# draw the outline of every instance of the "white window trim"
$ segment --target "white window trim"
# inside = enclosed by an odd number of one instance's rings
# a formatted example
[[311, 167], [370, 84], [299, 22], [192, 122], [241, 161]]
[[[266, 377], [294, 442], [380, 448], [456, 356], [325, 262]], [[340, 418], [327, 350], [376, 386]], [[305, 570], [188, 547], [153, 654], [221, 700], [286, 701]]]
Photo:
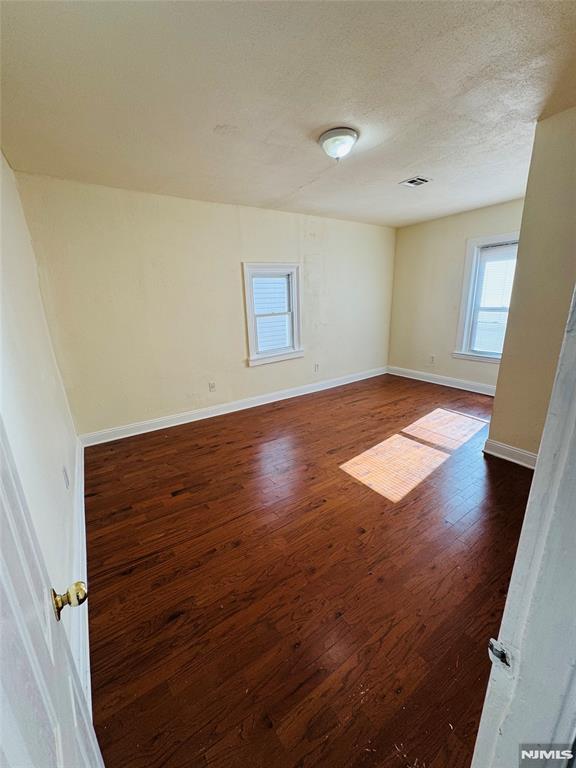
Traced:
[[456, 350], [452, 353], [452, 357], [467, 360], [494, 363], [498, 364], [501, 360], [501, 354], [483, 354], [469, 351], [469, 341], [471, 333], [472, 317], [475, 304], [480, 253], [482, 248], [488, 246], [495, 246], [519, 242], [519, 230], [503, 234], [467, 239], [466, 244], [466, 257], [461, 304], [457, 336]]
[[[249, 354], [247, 363], [250, 367], [269, 363], [283, 361], [303, 357], [304, 353], [301, 335], [301, 292], [300, 267], [299, 263], [244, 262], [243, 267]], [[270, 276], [288, 274], [290, 277], [290, 297], [293, 322], [293, 348], [276, 352], [270, 352], [258, 353], [257, 348], [256, 325], [256, 317], [254, 313], [254, 304], [252, 282], [253, 276], [264, 275]]]

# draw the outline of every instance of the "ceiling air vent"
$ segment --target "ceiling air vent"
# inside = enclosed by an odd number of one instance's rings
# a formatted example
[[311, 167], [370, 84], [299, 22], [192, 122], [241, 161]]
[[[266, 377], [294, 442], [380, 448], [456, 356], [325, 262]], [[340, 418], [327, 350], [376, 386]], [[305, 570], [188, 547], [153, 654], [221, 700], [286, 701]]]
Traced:
[[421, 176], [417, 176], [401, 181], [400, 184], [405, 186], [412, 187], [417, 187], [425, 184], [430, 182], [432, 180]]

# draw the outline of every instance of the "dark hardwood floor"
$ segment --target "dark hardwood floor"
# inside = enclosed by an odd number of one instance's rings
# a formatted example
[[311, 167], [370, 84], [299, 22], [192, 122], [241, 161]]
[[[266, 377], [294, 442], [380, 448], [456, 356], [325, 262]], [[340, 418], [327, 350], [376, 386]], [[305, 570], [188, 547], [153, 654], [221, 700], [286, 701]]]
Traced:
[[[497, 634], [532, 475], [530, 471], [481, 454], [488, 425], [455, 414], [489, 419], [492, 398], [391, 376], [384, 376], [331, 390], [86, 449], [86, 490], [90, 592], [89, 603], [94, 719], [107, 768], [278, 768], [303, 767], [458, 768], [469, 765], [489, 672], [487, 640]], [[355, 473], [379, 489], [378, 493], [339, 467], [352, 459]], [[397, 436], [361, 459], [355, 457], [393, 436]], [[414, 427], [413, 422], [439, 409], [445, 409]]]

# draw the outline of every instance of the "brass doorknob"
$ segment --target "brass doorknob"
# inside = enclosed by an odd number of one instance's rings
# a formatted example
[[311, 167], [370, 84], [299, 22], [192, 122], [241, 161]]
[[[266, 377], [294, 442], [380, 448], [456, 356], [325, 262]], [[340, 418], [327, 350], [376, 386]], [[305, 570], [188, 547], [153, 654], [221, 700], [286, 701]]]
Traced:
[[72, 607], [76, 607], [84, 603], [88, 596], [86, 584], [81, 581], [77, 581], [69, 587], [69, 589], [63, 594], [57, 594], [53, 588], [51, 594], [53, 606], [57, 621], [60, 621], [60, 616], [63, 609], [67, 604]]

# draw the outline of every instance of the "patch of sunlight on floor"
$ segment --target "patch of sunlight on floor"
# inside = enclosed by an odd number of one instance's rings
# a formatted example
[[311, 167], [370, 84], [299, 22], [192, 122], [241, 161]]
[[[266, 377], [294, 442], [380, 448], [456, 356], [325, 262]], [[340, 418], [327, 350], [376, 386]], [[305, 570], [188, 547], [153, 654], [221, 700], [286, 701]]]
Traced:
[[398, 434], [396, 434], [341, 465], [341, 469], [370, 488], [393, 502], [398, 502], [443, 463], [448, 459], [450, 454]]
[[404, 428], [402, 432], [439, 447], [454, 450], [461, 446], [486, 426], [487, 422], [479, 418], [444, 409], [438, 408]]

